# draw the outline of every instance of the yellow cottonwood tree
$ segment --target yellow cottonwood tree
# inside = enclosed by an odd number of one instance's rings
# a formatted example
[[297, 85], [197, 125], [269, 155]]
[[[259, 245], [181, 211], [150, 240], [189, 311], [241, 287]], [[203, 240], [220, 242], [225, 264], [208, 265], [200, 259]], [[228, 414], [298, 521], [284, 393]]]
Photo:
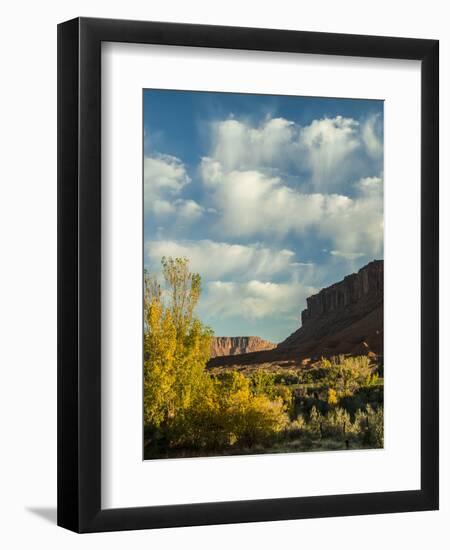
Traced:
[[210, 375], [206, 369], [210, 354], [213, 333], [193, 314], [201, 293], [201, 276], [189, 272], [189, 261], [185, 258], [162, 258], [163, 284], [159, 284], [157, 279], [145, 272], [144, 281], [144, 421], [147, 428], [154, 429], [165, 437], [165, 444], [171, 447], [216, 449], [236, 443], [250, 446], [285, 427], [288, 420], [283, 399], [274, 392], [255, 394], [251, 381], [239, 372], [227, 373], [220, 379]]
[[168, 418], [174, 414], [175, 402], [174, 386], [176, 375], [174, 362], [176, 351], [176, 330], [174, 321], [170, 310], [164, 308], [161, 299], [161, 289], [156, 280], [146, 273], [144, 277], [144, 423], [151, 424], [157, 427]]
[[146, 273], [144, 277], [144, 421], [157, 427], [171, 418], [181, 414], [202, 397], [204, 385], [208, 383], [205, 367], [210, 355], [212, 331], [193, 316], [202, 289], [200, 275], [189, 272], [189, 261], [185, 258], [164, 258], [162, 260], [162, 269], [165, 285], [161, 287], [157, 280]]

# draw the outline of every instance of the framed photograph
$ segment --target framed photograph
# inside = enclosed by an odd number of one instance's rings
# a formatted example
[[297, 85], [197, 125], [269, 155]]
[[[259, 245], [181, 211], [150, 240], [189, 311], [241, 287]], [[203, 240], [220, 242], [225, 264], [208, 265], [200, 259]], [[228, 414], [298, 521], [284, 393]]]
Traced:
[[438, 123], [438, 41], [262, 29], [78, 18], [58, 26], [58, 525], [79, 532], [89, 532], [428, 510], [438, 509]]

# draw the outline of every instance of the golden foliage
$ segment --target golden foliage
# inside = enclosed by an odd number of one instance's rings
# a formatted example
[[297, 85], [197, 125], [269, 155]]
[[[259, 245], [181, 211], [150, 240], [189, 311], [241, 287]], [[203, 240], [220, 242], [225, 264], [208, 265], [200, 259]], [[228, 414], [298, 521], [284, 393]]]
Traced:
[[[170, 446], [217, 447], [237, 443], [250, 446], [267, 436], [283, 429], [289, 420], [284, 411], [292, 401], [292, 392], [288, 389], [275, 391], [272, 379], [261, 378], [254, 384], [242, 374], [234, 372], [228, 373], [219, 379], [210, 375], [206, 370], [206, 364], [210, 357], [212, 331], [193, 315], [200, 296], [201, 286], [200, 276], [189, 272], [188, 260], [183, 258], [162, 258], [164, 288], [155, 278], [145, 273], [144, 283], [144, 421], [147, 426], [165, 430]], [[270, 393], [270, 397], [263, 392], [264, 387]]]
[[[205, 366], [210, 356], [212, 332], [209, 328], [203, 326], [193, 315], [194, 308], [198, 301], [200, 290], [200, 277], [189, 272], [187, 259], [162, 259], [163, 273], [167, 290], [163, 290], [155, 278], [145, 274], [144, 279], [144, 422], [157, 426], [187, 409], [202, 396], [204, 387], [207, 383], [207, 376], [205, 372]], [[164, 296], [168, 296], [168, 304], [164, 300]]]

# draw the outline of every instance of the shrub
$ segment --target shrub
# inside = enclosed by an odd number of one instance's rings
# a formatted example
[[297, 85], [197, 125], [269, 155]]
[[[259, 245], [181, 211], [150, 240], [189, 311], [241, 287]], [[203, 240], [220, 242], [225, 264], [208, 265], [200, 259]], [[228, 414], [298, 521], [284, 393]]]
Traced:
[[254, 395], [260, 395], [264, 394], [271, 398], [275, 398], [275, 379], [274, 375], [265, 371], [261, 370], [256, 370], [251, 376], [251, 387]]
[[272, 395], [275, 399], [280, 398], [282, 401], [284, 409], [288, 414], [292, 413], [294, 406], [294, 396], [292, 390], [288, 387], [281, 385], [276, 385], [273, 390]]
[[230, 430], [236, 437], [237, 443], [251, 447], [258, 441], [263, 441], [275, 433], [279, 432], [287, 425], [288, 419], [285, 413], [282, 400], [278, 398], [274, 401], [270, 401], [266, 396], [254, 396], [253, 398], [243, 401], [236, 399], [231, 403], [229, 408], [226, 412], [226, 417]]
[[308, 425], [303, 415], [299, 415], [296, 419], [290, 422], [286, 430], [286, 435], [289, 439], [293, 439], [298, 438], [303, 436], [307, 433], [308, 429]]
[[227, 372], [219, 378], [213, 379], [205, 394], [181, 415], [173, 419], [169, 425], [171, 445], [175, 447], [183, 447], [204, 448], [216, 450], [230, 445], [243, 446], [250, 448], [258, 442], [263, 442], [286, 427], [288, 420], [283, 402], [280, 396], [271, 401], [265, 394], [254, 395], [251, 390], [251, 382], [243, 375], [237, 372]]
[[323, 423], [323, 432], [327, 435], [341, 438], [351, 431], [351, 425], [352, 427], [351, 419], [349, 414], [344, 408], [338, 407], [339, 408], [332, 409], [326, 416]]
[[327, 401], [329, 405], [336, 405], [338, 401], [336, 389], [330, 388], [328, 390]]
[[368, 435], [369, 443], [375, 447], [379, 448], [383, 448], [384, 444], [384, 414], [383, 408], [379, 408], [375, 411], [369, 404], [367, 407], [368, 431]]
[[313, 434], [317, 436], [321, 436], [322, 434], [323, 415], [317, 410], [316, 406], [313, 406], [310, 412], [308, 426], [308, 430]]
[[353, 425], [353, 431], [358, 434], [364, 444], [376, 448], [382, 448], [384, 445], [384, 412], [383, 407], [380, 407], [375, 410], [368, 404], [365, 411], [359, 410], [357, 411]]

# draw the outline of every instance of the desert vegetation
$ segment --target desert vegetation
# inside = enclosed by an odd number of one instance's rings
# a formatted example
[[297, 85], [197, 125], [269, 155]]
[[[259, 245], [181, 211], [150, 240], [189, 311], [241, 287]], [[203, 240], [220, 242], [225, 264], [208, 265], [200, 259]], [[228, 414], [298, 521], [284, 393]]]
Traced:
[[208, 369], [213, 332], [196, 317], [195, 310], [201, 291], [201, 277], [191, 272], [186, 258], [162, 258], [162, 281], [146, 272], [144, 280], [144, 459], [162, 458], [350, 449], [383, 447], [383, 368], [376, 356], [340, 356], [313, 361], [293, 367], [278, 365], [260, 365], [249, 370], [232, 368]]

